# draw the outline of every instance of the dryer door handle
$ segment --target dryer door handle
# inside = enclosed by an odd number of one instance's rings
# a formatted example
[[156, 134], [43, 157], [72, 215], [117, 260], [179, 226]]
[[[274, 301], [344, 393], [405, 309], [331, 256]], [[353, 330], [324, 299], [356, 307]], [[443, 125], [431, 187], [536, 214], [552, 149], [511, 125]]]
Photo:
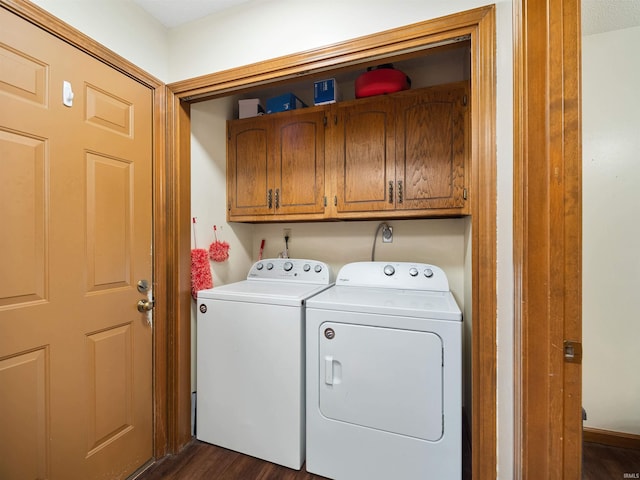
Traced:
[[334, 381], [334, 376], [333, 369], [334, 361], [332, 356], [325, 356], [325, 384], [329, 385], [333, 385]]

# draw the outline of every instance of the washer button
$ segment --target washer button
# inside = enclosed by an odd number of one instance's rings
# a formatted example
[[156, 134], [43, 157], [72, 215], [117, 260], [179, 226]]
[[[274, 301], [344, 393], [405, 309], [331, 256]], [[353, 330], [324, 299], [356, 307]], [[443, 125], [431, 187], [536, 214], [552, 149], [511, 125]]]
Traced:
[[414, 277], [418, 275], [418, 269], [414, 267], [411, 267], [409, 270], [409, 272], [410, 276]]
[[267, 270], [272, 270], [274, 266], [273, 263], [269, 262], [267, 265]]
[[395, 271], [394, 267], [391, 265], [386, 265], [384, 268], [384, 273], [386, 276], [390, 276], [394, 275]]
[[426, 268], [424, 272], [425, 277], [430, 278], [434, 275], [432, 269], [428, 268]]
[[283, 267], [286, 272], [287, 270], [287, 272], [292, 270], [293, 266], [292, 262], [286, 261], [288, 262], [285, 262]]
[[322, 269], [322, 265], [319, 264], [314, 267], [314, 271], [317, 273], [320, 273], [321, 272], [323, 268]]
[[257, 271], [258, 270], [262, 270], [263, 269], [263, 265], [262, 263], [258, 263], [256, 266]]
[[305, 264], [303, 265], [303, 269], [305, 272], [309, 272], [311, 268], [309, 264]]

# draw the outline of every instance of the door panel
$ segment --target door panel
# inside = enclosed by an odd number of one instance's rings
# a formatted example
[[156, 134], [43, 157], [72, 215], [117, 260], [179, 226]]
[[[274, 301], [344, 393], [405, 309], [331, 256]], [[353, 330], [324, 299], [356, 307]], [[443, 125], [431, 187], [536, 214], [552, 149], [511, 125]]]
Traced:
[[[135, 289], [138, 279], [152, 280], [151, 229], [152, 94], [149, 89], [0, 8], [0, 173], [4, 182], [0, 194], [0, 223], [4, 226], [0, 238], [0, 337], [0, 478], [92, 479], [93, 478], [125, 478], [152, 457], [152, 333], [145, 314], [138, 313], [135, 303], [144, 296]], [[73, 106], [62, 105], [62, 81], [69, 81], [74, 91]]]
[[273, 213], [273, 191], [269, 192], [271, 185], [272, 158], [271, 145], [271, 130], [262, 117], [246, 119], [238, 122], [228, 122], [227, 132], [228, 138], [227, 190], [229, 200], [228, 211], [230, 215], [248, 215]]
[[[0, 421], [4, 439], [6, 431], [14, 433], [10, 441], [0, 441], [2, 452], [0, 459], [0, 471], [2, 478], [13, 479], [26, 479], [47, 478], [47, 468], [49, 453], [47, 446], [48, 428], [48, 400], [46, 378], [46, 372], [48, 349], [44, 347], [28, 352], [23, 352], [0, 360], [0, 384], [4, 390], [0, 398]], [[15, 458], [24, 459], [19, 462], [8, 461]], [[11, 392], [10, 396], [4, 392]]]
[[132, 201], [135, 192], [131, 191], [131, 181], [133, 177], [132, 164], [124, 159], [114, 159], [91, 153], [86, 156], [87, 174], [87, 252], [88, 290], [95, 290], [125, 286], [131, 283], [131, 266], [132, 254], [131, 245], [132, 223]]
[[324, 186], [325, 174], [325, 129], [324, 125], [325, 109], [317, 111], [307, 112], [303, 110], [294, 112], [285, 118], [279, 117], [275, 122], [274, 128], [276, 139], [274, 143], [275, 153], [275, 203], [276, 213], [282, 214], [309, 213], [322, 213], [324, 209], [323, 201], [325, 190]]
[[362, 99], [352, 103], [338, 104], [338, 128], [334, 129], [337, 147], [337, 206], [338, 212], [383, 210], [394, 208], [393, 185], [395, 178], [395, 122], [392, 104], [387, 97], [382, 96], [369, 99]]
[[[45, 281], [47, 274], [45, 233], [46, 229], [45, 216], [47, 198], [45, 173], [46, 165], [46, 144], [43, 140], [25, 135], [0, 130], [0, 178], [14, 181], [4, 181], [0, 194], [0, 204], [3, 210], [3, 225], [12, 225], [12, 228], [4, 228], [0, 240], [0, 251], [13, 253], [3, 259], [0, 280], [0, 307], [44, 300], [46, 296]], [[30, 222], [19, 221], [30, 218]]]
[[[319, 408], [323, 415], [331, 419], [375, 429], [432, 441], [438, 441], [443, 436], [443, 344], [441, 338], [434, 333], [325, 322], [319, 326], [320, 383], [319, 388]], [[329, 338], [323, 333], [330, 329], [336, 333]]]
[[468, 115], [466, 106], [469, 93], [468, 84], [464, 82], [455, 86], [432, 87], [418, 91], [407, 91], [400, 95], [397, 131], [397, 171], [398, 189], [397, 208], [408, 209], [453, 208], [461, 208], [465, 206], [464, 189], [466, 184], [465, 163], [467, 156], [467, 149]]

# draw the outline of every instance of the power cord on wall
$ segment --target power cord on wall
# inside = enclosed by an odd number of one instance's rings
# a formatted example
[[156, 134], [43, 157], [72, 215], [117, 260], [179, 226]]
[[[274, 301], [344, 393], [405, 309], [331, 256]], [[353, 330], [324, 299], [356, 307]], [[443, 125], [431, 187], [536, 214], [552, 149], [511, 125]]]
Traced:
[[376, 242], [378, 234], [382, 228], [383, 236], [384, 239], [386, 235], [390, 235], [391, 229], [388, 225], [388, 224], [384, 222], [379, 224], [377, 228], [374, 236], [372, 249], [371, 256], [371, 261], [375, 261], [375, 252]]

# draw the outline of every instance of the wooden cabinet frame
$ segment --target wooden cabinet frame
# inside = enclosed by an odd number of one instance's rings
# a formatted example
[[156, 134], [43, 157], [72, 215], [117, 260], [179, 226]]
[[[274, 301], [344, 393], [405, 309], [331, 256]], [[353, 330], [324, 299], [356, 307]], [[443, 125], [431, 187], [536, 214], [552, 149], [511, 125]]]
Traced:
[[[469, 39], [471, 46], [470, 182], [473, 199], [470, 206], [472, 221], [472, 300], [473, 322], [471, 351], [472, 363], [472, 425], [472, 471], [474, 479], [495, 479], [497, 464], [496, 441], [496, 224], [496, 143], [495, 6], [487, 6], [359, 38], [312, 50], [174, 83], [168, 85], [168, 112], [169, 130], [176, 133], [168, 152], [174, 180], [172, 201], [169, 209], [176, 239], [173, 244], [176, 262], [171, 272], [171, 280], [178, 291], [171, 318], [174, 349], [180, 352], [188, 351], [190, 343], [189, 244], [189, 147], [190, 133], [189, 102], [225, 96], [277, 81], [300, 80], [303, 76], [351, 66], [422, 55], [430, 48], [462, 39]], [[179, 423], [188, 422], [190, 392], [188, 388], [180, 387], [172, 411]], [[190, 379], [189, 361], [174, 365], [172, 381], [178, 388]], [[185, 435], [176, 439], [176, 445], [185, 445], [190, 439], [184, 428], [179, 428]]]

